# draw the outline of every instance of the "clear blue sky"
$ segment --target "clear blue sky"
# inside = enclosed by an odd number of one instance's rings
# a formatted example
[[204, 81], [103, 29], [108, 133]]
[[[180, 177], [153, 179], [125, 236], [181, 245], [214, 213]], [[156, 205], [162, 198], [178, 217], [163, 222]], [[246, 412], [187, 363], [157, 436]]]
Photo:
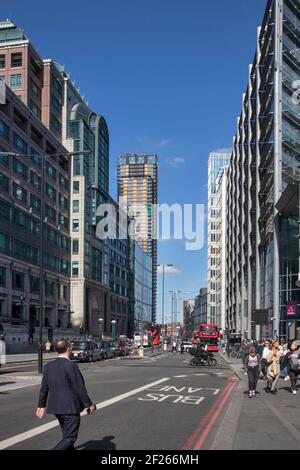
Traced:
[[[92, 109], [105, 116], [109, 126], [111, 143], [110, 150], [110, 192], [116, 195], [116, 167], [118, 155], [130, 152], [157, 153], [159, 158], [159, 203], [207, 203], [207, 159], [210, 151], [231, 147], [237, 118], [241, 110], [241, 99], [247, 83], [248, 65], [253, 59], [256, 43], [256, 31], [262, 20], [266, 0], [217, 0], [210, 2], [202, 0], [90, 0], [83, 2], [67, 0], [54, 0], [43, 2], [36, 0], [1, 0], [2, 19], [10, 18], [22, 28], [44, 58], [51, 58], [63, 64], [87, 99]], [[198, 252], [185, 252], [183, 242], [164, 242], [159, 244], [159, 263], [173, 263], [182, 273], [166, 277], [166, 291], [176, 289], [196, 295], [200, 287], [207, 285], [207, 247]], [[166, 316], [170, 310], [170, 295], [166, 299]], [[158, 290], [161, 298], [161, 275]], [[161, 307], [158, 303], [159, 321]]]

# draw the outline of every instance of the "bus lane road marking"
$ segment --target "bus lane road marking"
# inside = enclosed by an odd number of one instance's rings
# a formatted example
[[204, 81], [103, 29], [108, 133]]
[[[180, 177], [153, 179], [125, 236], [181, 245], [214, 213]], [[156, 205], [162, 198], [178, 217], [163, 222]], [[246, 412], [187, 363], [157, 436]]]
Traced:
[[184, 386], [164, 385], [159, 385], [151, 386], [146, 390], [147, 394], [145, 396], [136, 398], [140, 401], [145, 402], [149, 402], [156, 401], [160, 403], [167, 401], [170, 401], [175, 404], [179, 403], [193, 405], [197, 405], [201, 404], [206, 397], [204, 396], [200, 396], [199, 393], [203, 394], [203, 392], [208, 391], [212, 393], [212, 395], [218, 395], [221, 390], [216, 388]]

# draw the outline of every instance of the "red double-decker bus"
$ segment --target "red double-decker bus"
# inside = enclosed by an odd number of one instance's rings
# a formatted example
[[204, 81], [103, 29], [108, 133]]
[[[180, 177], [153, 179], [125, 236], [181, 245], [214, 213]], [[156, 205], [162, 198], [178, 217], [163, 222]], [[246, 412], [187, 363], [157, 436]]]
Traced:
[[193, 344], [196, 344], [200, 342], [205, 345], [207, 345], [207, 350], [213, 352], [218, 352], [219, 350], [219, 346], [218, 342], [219, 336], [219, 332], [218, 325], [214, 324], [201, 324], [200, 327], [199, 331], [195, 332], [194, 331]]

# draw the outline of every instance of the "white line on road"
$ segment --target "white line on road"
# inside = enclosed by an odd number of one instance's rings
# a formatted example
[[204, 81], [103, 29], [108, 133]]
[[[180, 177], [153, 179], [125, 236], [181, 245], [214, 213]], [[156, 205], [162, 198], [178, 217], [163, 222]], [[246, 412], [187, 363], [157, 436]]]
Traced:
[[188, 376], [186, 375], [177, 375], [179, 376], [174, 376], [174, 378], [185, 378]]
[[[59, 424], [57, 419], [46, 424], [39, 426], [28, 431], [17, 435], [7, 439], [0, 442], [0, 450], [2, 450], [12, 446], [18, 443], [26, 440], [43, 433], [58, 426]], [[102, 409], [113, 404], [123, 400], [129, 397], [137, 394], [154, 386], [167, 381], [171, 378], [164, 378], [159, 380], [141, 387], [125, 393], [103, 402], [96, 405], [98, 410]], [[86, 411], [81, 412], [81, 416], [87, 415]]]

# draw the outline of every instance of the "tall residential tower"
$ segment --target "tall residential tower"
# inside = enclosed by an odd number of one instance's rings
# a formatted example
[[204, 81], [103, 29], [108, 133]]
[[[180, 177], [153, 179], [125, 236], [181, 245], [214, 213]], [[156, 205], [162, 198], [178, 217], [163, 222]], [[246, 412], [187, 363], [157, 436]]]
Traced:
[[152, 322], [156, 321], [157, 278], [157, 248], [156, 225], [156, 207], [158, 200], [158, 168], [156, 155], [138, 155], [134, 154], [120, 156], [118, 166], [118, 196], [126, 199], [129, 212], [136, 222], [135, 227], [135, 234], [141, 247], [146, 253], [152, 257]]

